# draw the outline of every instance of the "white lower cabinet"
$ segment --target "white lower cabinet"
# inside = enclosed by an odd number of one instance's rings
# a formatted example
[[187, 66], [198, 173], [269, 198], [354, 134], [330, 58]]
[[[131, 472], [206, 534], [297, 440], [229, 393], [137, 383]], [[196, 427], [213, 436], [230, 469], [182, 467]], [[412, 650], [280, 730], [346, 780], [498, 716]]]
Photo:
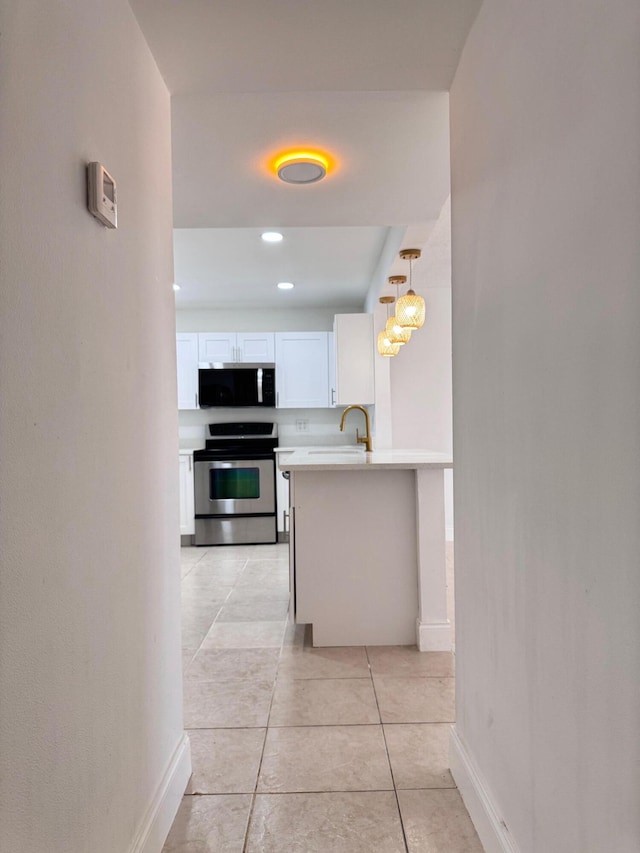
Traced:
[[179, 491], [180, 513], [180, 535], [193, 535], [195, 531], [194, 486], [193, 452], [186, 452], [179, 455]]
[[277, 408], [328, 408], [330, 404], [329, 373], [329, 332], [278, 332], [275, 337]]
[[[289, 508], [290, 504], [289, 489], [289, 478], [283, 476], [284, 472], [279, 471], [276, 463], [276, 485], [277, 507], [277, 528], [279, 534], [289, 534]], [[278, 460], [283, 457], [288, 457], [288, 453], [276, 455]]]

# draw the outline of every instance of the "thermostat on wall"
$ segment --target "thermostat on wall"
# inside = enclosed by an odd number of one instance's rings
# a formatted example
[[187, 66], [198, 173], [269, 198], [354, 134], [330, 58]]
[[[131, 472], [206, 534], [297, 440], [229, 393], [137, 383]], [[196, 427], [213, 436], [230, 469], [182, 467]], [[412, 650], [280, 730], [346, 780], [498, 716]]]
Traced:
[[90, 162], [87, 167], [88, 189], [88, 209], [99, 221], [109, 228], [117, 228], [117, 207], [116, 184], [113, 178], [99, 162]]

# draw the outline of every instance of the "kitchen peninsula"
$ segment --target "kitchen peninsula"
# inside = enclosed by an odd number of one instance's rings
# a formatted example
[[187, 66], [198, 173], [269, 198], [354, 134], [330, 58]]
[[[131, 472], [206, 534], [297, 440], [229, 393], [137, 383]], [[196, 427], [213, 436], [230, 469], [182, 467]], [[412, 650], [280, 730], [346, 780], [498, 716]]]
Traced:
[[353, 448], [301, 449], [280, 458], [279, 468], [290, 473], [291, 538], [290, 547], [292, 614], [296, 622], [313, 624], [313, 646], [417, 644], [420, 650], [451, 650], [451, 626], [447, 618], [446, 597], [444, 494], [444, 469], [453, 467], [450, 455], [417, 450], [385, 450], [366, 452]]

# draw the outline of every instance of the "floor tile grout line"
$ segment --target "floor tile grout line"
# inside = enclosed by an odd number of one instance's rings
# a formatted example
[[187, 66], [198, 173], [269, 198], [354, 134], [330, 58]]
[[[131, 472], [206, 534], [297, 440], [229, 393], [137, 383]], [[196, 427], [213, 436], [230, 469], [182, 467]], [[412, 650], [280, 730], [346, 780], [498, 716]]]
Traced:
[[284, 625], [275, 674], [272, 687], [265, 729], [265, 734], [258, 766], [255, 784], [248, 817], [243, 846], [243, 853], [246, 853], [249, 840], [251, 826], [258, 789], [259, 782], [269, 729], [269, 725], [271, 713], [277, 682], [277, 675], [284, 645], [284, 640], [288, 622], [288, 617]]
[[[324, 723], [307, 723], [285, 724], [281, 725], [277, 724], [271, 724], [267, 727], [273, 729], [300, 728], [325, 728], [348, 727], [364, 727], [385, 726], [390, 727], [404, 725], [446, 725], [451, 726], [455, 724], [455, 721], [429, 722], [420, 721], [416, 722], [411, 722], [371, 723], [367, 722], [351, 723], [340, 722]], [[194, 725], [185, 726], [185, 730], [206, 730], [261, 729], [266, 727], [263, 725], [248, 726], [250, 725], [237, 726], [209, 725], [198, 726]]]
[[[191, 573], [196, 566], [201, 561], [203, 557], [207, 552], [206, 549], [193, 563], [190, 567], [187, 573], [184, 575], [181, 574], [181, 579], [180, 577], [181, 584]], [[181, 570], [183, 565], [181, 561]]]
[[406, 853], [409, 853], [408, 841], [404, 825], [395, 778], [391, 761], [381, 712], [371, 665], [368, 648], [365, 645], [365, 650], [369, 664], [371, 675], [372, 686], [380, 720], [384, 744], [396, 803]]
[[[337, 788], [335, 789], [308, 790], [297, 790], [275, 791], [266, 790], [262, 791], [257, 791], [255, 795], [263, 796], [316, 795], [351, 794], [349, 793], [362, 794], [377, 793], [390, 794], [395, 792], [393, 788]], [[206, 793], [204, 796], [211, 796]]]

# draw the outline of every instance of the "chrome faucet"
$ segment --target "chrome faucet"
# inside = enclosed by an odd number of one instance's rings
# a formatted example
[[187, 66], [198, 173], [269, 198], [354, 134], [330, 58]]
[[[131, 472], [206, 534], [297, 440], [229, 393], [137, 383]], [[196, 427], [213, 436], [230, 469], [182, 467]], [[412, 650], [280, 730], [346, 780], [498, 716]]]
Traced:
[[365, 415], [366, 433], [364, 436], [360, 436], [358, 429], [356, 432], [357, 442], [365, 444], [367, 453], [372, 451], [372, 444], [369, 413], [362, 405], [349, 405], [343, 412], [340, 425], [340, 431], [344, 431], [346, 418], [348, 413], [353, 410], [359, 410]]

